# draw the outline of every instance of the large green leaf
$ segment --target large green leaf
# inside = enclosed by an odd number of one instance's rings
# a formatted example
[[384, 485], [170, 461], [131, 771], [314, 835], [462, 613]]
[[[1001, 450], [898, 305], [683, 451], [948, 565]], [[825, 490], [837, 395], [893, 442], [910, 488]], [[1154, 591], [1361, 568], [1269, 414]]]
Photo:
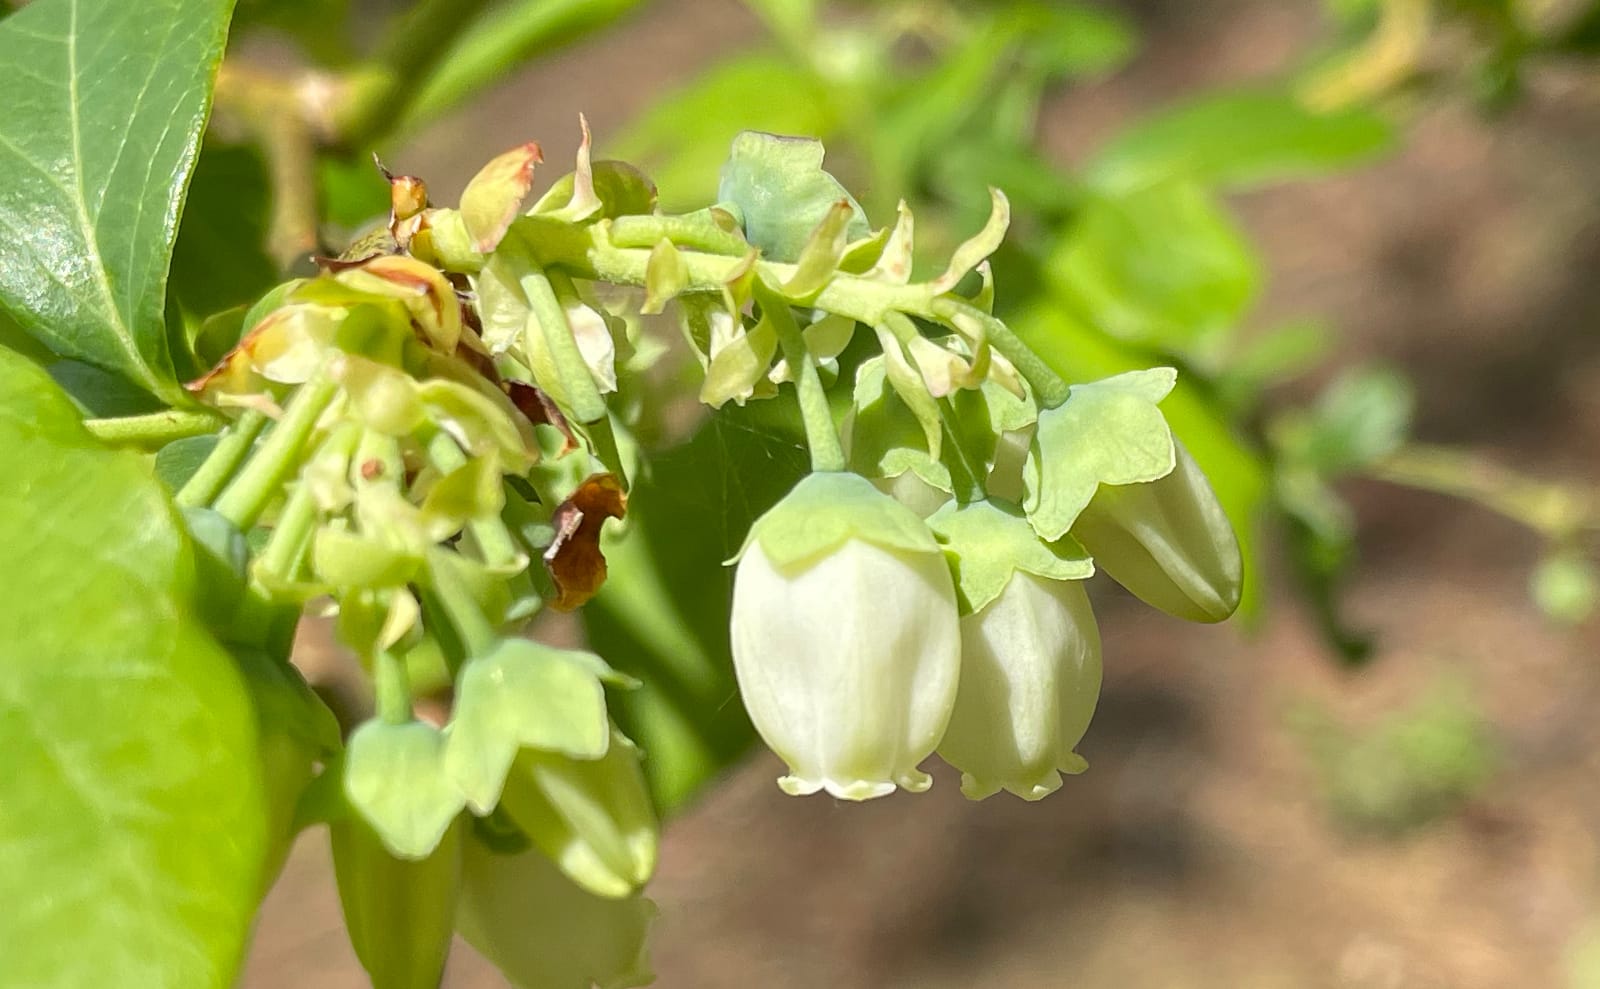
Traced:
[[187, 400], [174, 378], [163, 315], [168, 263], [210, 99], [211, 83], [223, 49], [232, 0], [38, 0], [0, 24], [0, 77], [11, 81], [0, 109], [0, 310], [60, 356], [79, 359], [117, 373], [171, 404]]
[[1240, 318], [1254, 298], [1260, 284], [1260, 264], [1249, 243], [1213, 195], [1190, 181], [1169, 181], [1089, 198], [1046, 264], [1058, 296], [1071, 301], [1083, 317], [1111, 336], [1178, 354], [1210, 371], [1216, 370]]
[[263, 874], [264, 811], [252, 708], [235, 666], [189, 612], [195, 569], [176, 514], [142, 457], [104, 449], [84, 430], [70, 401], [41, 370], [9, 351], [0, 350], [0, 549], [0, 777], [6, 781], [0, 812], [0, 980], [9, 985], [62, 987], [141, 986], [221, 987], [230, 984], [244, 945]]
[[1157, 114], [1127, 130], [1103, 149], [1089, 167], [1090, 179], [1105, 187], [1128, 188], [1179, 176], [1234, 187], [1305, 176], [1351, 166], [1384, 151], [1393, 143], [1392, 125], [1370, 110], [1356, 108], [1322, 113], [1308, 108], [1287, 90], [1248, 90], [1208, 95]]

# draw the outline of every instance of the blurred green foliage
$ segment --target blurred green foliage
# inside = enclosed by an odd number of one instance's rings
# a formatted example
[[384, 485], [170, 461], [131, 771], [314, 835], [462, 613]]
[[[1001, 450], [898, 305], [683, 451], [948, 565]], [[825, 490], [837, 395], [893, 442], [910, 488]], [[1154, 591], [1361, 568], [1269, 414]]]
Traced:
[[1416, 700], [1367, 724], [1343, 724], [1309, 701], [1290, 713], [1290, 725], [1316, 772], [1322, 797], [1333, 816], [1354, 830], [1394, 834], [1426, 825], [1456, 810], [1480, 793], [1498, 764], [1499, 753], [1481, 709], [1463, 683], [1446, 679], [1430, 684]]

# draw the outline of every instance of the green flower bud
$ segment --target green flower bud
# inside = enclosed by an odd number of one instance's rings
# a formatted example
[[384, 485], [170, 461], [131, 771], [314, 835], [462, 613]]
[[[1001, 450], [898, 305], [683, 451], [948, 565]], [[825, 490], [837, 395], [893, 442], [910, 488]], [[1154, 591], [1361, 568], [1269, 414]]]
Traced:
[[923, 520], [854, 474], [812, 474], [753, 525], [735, 576], [731, 631], [735, 668], [746, 708], [763, 739], [791, 768], [778, 784], [788, 793], [802, 795], [824, 790], [839, 798], [859, 800], [885, 795], [900, 786], [919, 793], [932, 782], [917, 766], [933, 751], [950, 715], [959, 669], [959, 641], [953, 585], [941, 551]]
[[1145, 483], [1101, 486], [1074, 524], [1072, 532], [1092, 554], [1097, 564], [1142, 601], [1178, 617], [1197, 622], [1219, 622], [1232, 615], [1239, 605], [1242, 589], [1242, 561], [1237, 536], [1203, 473], [1181, 444], [1176, 444], [1176, 467], [1165, 477]]
[[495, 852], [474, 832], [467, 837], [463, 851], [463, 878], [456, 926], [464, 939], [500, 969], [507, 980], [521, 989], [619, 989], [647, 985], [655, 979], [646, 954], [647, 935], [657, 909], [652, 902], [637, 895], [618, 900], [596, 896], [576, 885], [536, 849], [508, 855]]
[[390, 855], [374, 831], [354, 813], [330, 823], [330, 835], [338, 890], [351, 943], [375, 989], [437, 989], [451, 943], [461, 871], [461, 821], [452, 826], [429, 856], [418, 861], [405, 861]]
[[638, 748], [614, 728], [604, 755], [595, 759], [579, 759], [526, 748], [517, 758], [505, 780], [500, 804], [508, 815], [571, 880], [596, 896], [620, 898], [633, 894], [647, 882], [655, 869], [659, 827], [639, 761]]

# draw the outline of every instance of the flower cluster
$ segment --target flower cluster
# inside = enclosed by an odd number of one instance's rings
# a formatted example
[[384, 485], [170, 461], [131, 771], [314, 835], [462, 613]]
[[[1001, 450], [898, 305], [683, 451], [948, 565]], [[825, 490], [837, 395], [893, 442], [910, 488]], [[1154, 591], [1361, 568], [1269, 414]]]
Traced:
[[[523, 144], [492, 160], [466, 187], [458, 210], [433, 207], [420, 180], [392, 174], [389, 221], [311, 278], [282, 285], [243, 317], [239, 342], [189, 388], [237, 419], [180, 493], [196, 536], [249, 579], [238, 626], [272, 625], [273, 610], [321, 601], [371, 676], [377, 708], [317, 755], [326, 768], [296, 818], [328, 822], [351, 940], [377, 985], [436, 984], [454, 930], [460, 931], [521, 985], [633, 985], [648, 976], [640, 951], [653, 908], [640, 894], [655, 867], [657, 824], [637, 746], [613, 722], [605, 690], [638, 685], [589, 652], [551, 648], [517, 634], [540, 608], [581, 608], [607, 577], [601, 530], [625, 515], [629, 475], [638, 471], [636, 375], [665, 350], [646, 336], [647, 316], [672, 314], [702, 372], [698, 398], [712, 408], [790, 396], [803, 423], [814, 471], [751, 527], [735, 573], [729, 640], [743, 700], [762, 738], [790, 764], [783, 790], [864, 799], [931, 783], [919, 765], [935, 751], [963, 772], [963, 791], [976, 799], [1003, 789], [1035, 800], [1085, 765], [1073, 750], [1089, 725], [1101, 679], [1100, 643], [1082, 582], [1098, 565], [1154, 606], [1202, 622], [1224, 619], [1239, 603], [1239, 551], [1216, 499], [1158, 409], [1175, 376], [1162, 368], [1069, 387], [992, 313], [995, 286], [987, 262], [1008, 227], [1006, 197], [995, 191], [990, 219], [933, 277], [915, 280], [912, 213], [875, 232], [810, 141], [744, 133], [735, 142], [717, 204], [689, 214], [661, 214], [652, 184], [627, 164], [591, 160], [586, 129], [575, 168], [529, 204], [539, 147]], [[546, 922], [532, 941], [507, 906], [532, 902]], [[450, 705], [437, 722], [416, 715], [417, 697], [447, 691]]]

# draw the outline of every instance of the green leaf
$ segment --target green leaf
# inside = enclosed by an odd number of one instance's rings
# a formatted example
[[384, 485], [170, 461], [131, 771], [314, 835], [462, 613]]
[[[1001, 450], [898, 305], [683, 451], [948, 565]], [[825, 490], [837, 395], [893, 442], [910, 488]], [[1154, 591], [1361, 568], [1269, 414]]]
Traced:
[[1072, 302], [1077, 313], [1111, 336], [1181, 354], [1207, 367], [1216, 364], [1231, 332], [1257, 293], [1261, 275], [1252, 247], [1222, 207], [1206, 191], [1193, 183], [1173, 181], [1090, 198], [1046, 265], [1057, 295]]
[[172, 405], [190, 401], [175, 380], [163, 316], [168, 264], [209, 105], [212, 80], [223, 49], [232, 0], [148, 0], [136, 4], [102, 0], [39, 0], [0, 24], [0, 75], [21, 85], [0, 116], [0, 173], [8, 176], [0, 191], [0, 310], [60, 356], [79, 359], [117, 373]]
[[0, 772], [7, 784], [0, 808], [0, 948], [9, 984], [61, 987], [119, 985], [230, 986], [255, 910], [265, 855], [264, 806], [252, 707], [233, 663], [190, 613], [195, 573], [177, 515], [141, 456], [106, 450], [89, 437], [67, 397], [38, 369], [0, 350], [0, 512]]
[[1294, 409], [1272, 424], [1271, 435], [1286, 460], [1309, 467], [1327, 479], [1358, 470], [1393, 452], [1403, 443], [1409, 431], [1414, 401], [1409, 380], [1391, 368], [1361, 367], [1344, 371], [1319, 397], [1310, 409]]
[[771, 260], [797, 261], [815, 230], [838, 203], [846, 203], [852, 214], [844, 229], [847, 243], [867, 236], [871, 231], [861, 207], [839, 181], [823, 169], [824, 149], [821, 141], [745, 130], [734, 138], [728, 161], [723, 165], [717, 199], [737, 205], [742, 213], [746, 238]]
[[252, 148], [207, 142], [195, 168], [172, 256], [168, 305], [191, 330], [188, 337], [193, 341], [207, 318], [230, 308], [253, 304], [279, 280], [279, 269], [265, 251], [270, 215], [270, 196], [265, 166], [257, 152]]
[[1235, 188], [1310, 176], [1359, 164], [1391, 148], [1394, 135], [1390, 124], [1371, 110], [1353, 108], [1323, 113], [1308, 108], [1289, 92], [1274, 90], [1249, 90], [1208, 95], [1159, 113], [1122, 133], [1098, 154], [1087, 170], [1092, 181], [1108, 189], [1128, 189], [1176, 178], [1188, 178]]
[[632, 493], [627, 528], [604, 543], [610, 576], [599, 594], [581, 612], [590, 646], [615, 666], [640, 678], [642, 687], [615, 695], [611, 710], [626, 733], [650, 755], [643, 765], [656, 803], [665, 814], [682, 807], [712, 777], [746, 750], [755, 736], [738, 698], [728, 641], [732, 570], [722, 564], [741, 547], [751, 522], [778, 501], [809, 469], [797, 408], [786, 389], [778, 398], [718, 412], [687, 443], [653, 455]]
[[219, 435], [201, 435], [181, 438], [165, 445], [157, 452], [154, 463], [154, 472], [171, 493], [176, 493], [198, 470], [216, 446], [220, 439]]
[[826, 88], [810, 73], [768, 52], [756, 52], [721, 63], [687, 85], [655, 101], [611, 143], [615, 154], [644, 168], [660, 189], [663, 208], [672, 211], [693, 209], [716, 197], [716, 174], [734, 137], [744, 129], [827, 138], [839, 125]]

